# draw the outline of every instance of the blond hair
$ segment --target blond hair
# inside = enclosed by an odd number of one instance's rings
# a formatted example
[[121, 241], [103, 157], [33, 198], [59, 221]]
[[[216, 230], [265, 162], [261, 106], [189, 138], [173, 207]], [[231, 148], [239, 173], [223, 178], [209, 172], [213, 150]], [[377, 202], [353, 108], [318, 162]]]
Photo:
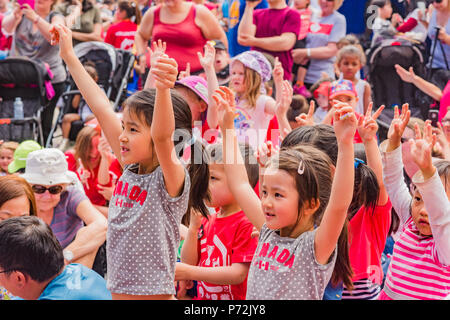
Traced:
[[261, 92], [262, 79], [259, 73], [252, 69], [244, 66], [244, 78], [245, 92], [242, 94], [241, 98], [246, 100], [249, 106], [253, 108], [256, 107], [256, 102]]
[[366, 57], [364, 53], [358, 46], [354, 45], [346, 45], [340, 49], [337, 54], [336, 63], [338, 66], [344, 57], [353, 56], [357, 57], [360, 61], [362, 66], [366, 64]]

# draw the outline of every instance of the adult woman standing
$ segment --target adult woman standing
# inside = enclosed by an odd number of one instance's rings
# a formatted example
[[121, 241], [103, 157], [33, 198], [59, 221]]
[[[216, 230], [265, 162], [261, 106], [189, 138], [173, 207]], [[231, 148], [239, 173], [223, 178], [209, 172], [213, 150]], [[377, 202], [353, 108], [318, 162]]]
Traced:
[[319, 80], [323, 72], [333, 79], [335, 78], [334, 67], [335, 56], [338, 50], [337, 46], [337, 42], [346, 35], [346, 20], [344, 16], [337, 11], [342, 4], [344, 0], [319, 0], [320, 10], [319, 14], [314, 12], [311, 18], [310, 31], [306, 38], [306, 48], [292, 49], [292, 55], [295, 63], [304, 65], [307, 58], [310, 62], [303, 82], [308, 89], [313, 84]]
[[52, 126], [53, 115], [56, 103], [65, 88], [66, 72], [62, 60], [59, 55], [59, 45], [52, 46], [50, 42], [50, 31], [51, 26], [57, 23], [64, 23], [63, 17], [52, 10], [56, 0], [35, 0], [34, 10], [27, 3], [21, 6], [15, 2], [14, 6], [14, 10], [3, 19], [2, 24], [3, 31], [13, 35], [12, 48], [11, 46], [10, 56], [26, 56], [33, 60], [39, 60], [48, 64], [53, 76], [51, 81], [55, 92], [55, 94], [43, 111], [41, 115], [44, 140], [46, 142]]
[[139, 67], [139, 72], [143, 74], [147, 65], [146, 53], [147, 43], [150, 39], [154, 41], [162, 40], [167, 46], [166, 53], [177, 61], [179, 71], [185, 71], [188, 63], [190, 64], [190, 70], [191, 74], [195, 74], [201, 71], [202, 67], [197, 56], [197, 52], [203, 52], [203, 48], [207, 41], [216, 39], [220, 40], [228, 46], [227, 37], [218, 20], [209, 9], [204, 6], [182, 0], [165, 0], [160, 4], [151, 8], [146, 12], [136, 33], [135, 41]]
[[31, 184], [36, 200], [37, 208], [37, 216], [46, 222], [52, 229], [64, 249], [66, 263], [76, 262], [92, 268], [98, 250], [106, 240], [107, 220], [98, 210], [94, 208], [90, 201], [80, 190], [73, 186], [73, 178], [68, 173], [68, 166], [64, 154], [59, 150], [54, 148], [32, 151], [27, 158], [25, 173], [21, 176]]

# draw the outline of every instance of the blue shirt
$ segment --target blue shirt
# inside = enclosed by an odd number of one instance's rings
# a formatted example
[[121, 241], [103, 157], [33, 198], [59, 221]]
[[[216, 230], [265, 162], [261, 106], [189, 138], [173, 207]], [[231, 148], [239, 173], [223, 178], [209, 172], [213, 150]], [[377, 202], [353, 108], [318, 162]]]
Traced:
[[[238, 27], [245, 9], [246, 4], [245, 0], [226, 0], [223, 2], [228, 2], [228, 10], [228, 15], [227, 15], [229, 19], [227, 36], [229, 47], [229, 52], [231, 58], [245, 51], [250, 50], [250, 47], [246, 47], [239, 44], [237, 40], [238, 36]], [[263, 0], [255, 9], [259, 9], [268, 8], [268, 4], [267, 0]]]
[[112, 298], [110, 291], [106, 287], [106, 281], [99, 274], [83, 265], [74, 263], [68, 265], [64, 268], [63, 272], [50, 282], [37, 300], [111, 300]]

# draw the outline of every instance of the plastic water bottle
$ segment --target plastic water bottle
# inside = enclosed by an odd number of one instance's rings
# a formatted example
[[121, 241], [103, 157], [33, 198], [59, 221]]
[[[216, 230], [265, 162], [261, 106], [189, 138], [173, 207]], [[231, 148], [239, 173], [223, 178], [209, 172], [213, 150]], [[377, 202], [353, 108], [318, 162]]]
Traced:
[[14, 103], [14, 118], [19, 119], [23, 119], [24, 117], [23, 103], [20, 97], [16, 97]]

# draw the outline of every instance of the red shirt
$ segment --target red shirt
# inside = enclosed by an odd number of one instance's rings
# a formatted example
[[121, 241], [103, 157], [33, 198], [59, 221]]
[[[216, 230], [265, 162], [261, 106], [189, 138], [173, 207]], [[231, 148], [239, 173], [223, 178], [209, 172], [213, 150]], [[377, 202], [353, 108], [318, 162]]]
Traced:
[[[213, 213], [208, 220], [204, 218], [202, 222], [203, 234], [199, 242], [199, 253], [200, 259], [198, 265], [202, 267], [211, 267], [230, 266], [234, 263], [251, 263], [255, 251], [257, 246], [257, 238], [251, 238], [253, 226], [242, 211], [222, 218]], [[198, 299], [205, 300], [245, 300], [247, 285], [247, 277], [241, 284], [235, 285], [217, 285], [199, 281], [197, 287], [198, 295]]]
[[113, 45], [116, 48], [126, 50], [132, 50], [134, 43], [134, 39], [137, 28], [136, 24], [127, 19], [118, 23], [114, 24], [109, 27], [104, 41], [109, 44]]
[[[91, 175], [87, 180], [87, 184], [83, 183], [83, 185], [86, 195], [94, 205], [105, 206], [106, 204], [106, 199], [98, 191], [98, 186], [97, 188], [98, 180], [98, 173], [99, 167], [94, 168], [96, 169], [91, 170]], [[65, 153], [68, 164], [68, 169], [73, 172], [75, 172], [80, 180], [81, 182], [81, 177], [84, 169], [82, 165], [78, 166], [75, 158], [72, 152], [69, 151]], [[118, 171], [117, 167], [113, 161], [110, 166], [110, 183], [104, 186], [111, 186], [116, 177], [116, 182], [122, 171]]]
[[391, 211], [392, 205], [390, 200], [383, 206], [376, 206], [373, 212], [364, 207], [361, 208], [350, 221], [350, 225], [349, 230], [350, 234], [349, 238], [350, 242], [349, 255], [351, 264], [354, 274], [353, 281], [370, 278], [375, 283], [381, 284], [383, 277], [383, 273], [381, 265], [381, 256], [384, 249], [391, 222]]

